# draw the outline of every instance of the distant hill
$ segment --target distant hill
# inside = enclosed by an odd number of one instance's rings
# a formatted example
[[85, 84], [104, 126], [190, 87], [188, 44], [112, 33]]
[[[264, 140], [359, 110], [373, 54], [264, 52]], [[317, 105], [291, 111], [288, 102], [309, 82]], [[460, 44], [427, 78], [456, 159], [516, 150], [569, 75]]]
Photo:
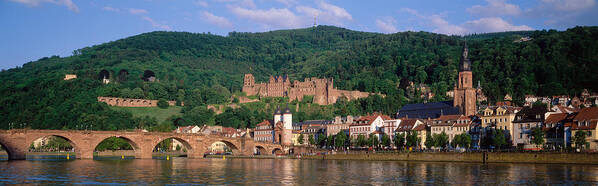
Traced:
[[[404, 103], [423, 101], [404, 89], [411, 82], [428, 84], [437, 96], [434, 100], [448, 100], [443, 94], [454, 86], [463, 43], [467, 39], [473, 64], [474, 82], [479, 81], [490, 101], [499, 101], [507, 92], [519, 103], [526, 94], [548, 95], [577, 94], [585, 87], [598, 92], [598, 27], [577, 27], [562, 31], [533, 31], [480, 34], [461, 37], [423, 32], [404, 32], [392, 34], [384, 34], [361, 32], [330, 26], [319, 26], [311, 28], [283, 30], [260, 33], [245, 33], [233, 32], [226, 36], [181, 32], [150, 32], [74, 51], [73, 56], [65, 57], [51, 56], [27, 63], [22, 67], [0, 71], [0, 115], [6, 119], [0, 120], [0, 128], [23, 127], [58, 129], [71, 129], [92, 124], [102, 130], [113, 130], [146, 126], [156, 126], [160, 123], [133, 116], [130, 112], [111, 109], [107, 106], [96, 102], [95, 96], [107, 96], [175, 100], [184, 101], [183, 116], [190, 123], [201, 121], [224, 125], [226, 118], [214, 116], [201, 117], [196, 114], [209, 111], [194, 109], [196, 115], [190, 114], [193, 109], [208, 104], [222, 104], [231, 102], [231, 95], [241, 90], [243, 73], [253, 73], [257, 81], [266, 81], [270, 75], [288, 74], [291, 80], [313, 77], [335, 78], [335, 85], [340, 89], [379, 92], [389, 96], [382, 98], [371, 98], [349, 102], [340, 102], [333, 106], [317, 108], [326, 110], [324, 116], [304, 114], [303, 119], [322, 117], [326, 118], [336, 114], [361, 114], [377, 111], [392, 114]], [[252, 121], [268, 117], [267, 110], [257, 110], [248, 105], [247, 112], [252, 112], [245, 118], [233, 118], [235, 127], [252, 125]], [[102, 72], [109, 74], [110, 84], [105, 85], [100, 81]], [[65, 74], [78, 74], [78, 79], [66, 81], [62, 80]], [[145, 82], [142, 77], [154, 75], [159, 80], [155, 82]], [[513, 42], [523, 36], [533, 38], [524, 42]]]

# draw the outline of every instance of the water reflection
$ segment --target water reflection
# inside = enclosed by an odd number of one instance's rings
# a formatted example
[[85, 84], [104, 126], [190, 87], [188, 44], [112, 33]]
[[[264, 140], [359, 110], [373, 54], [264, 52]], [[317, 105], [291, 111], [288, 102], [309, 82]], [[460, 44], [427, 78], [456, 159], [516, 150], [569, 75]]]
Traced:
[[411, 185], [432, 184], [445, 185], [449, 184], [462, 185], [476, 185], [485, 184], [492, 185], [515, 184], [557, 184], [580, 185], [598, 183], [598, 166], [592, 165], [532, 164], [486, 164], [464, 163], [420, 162], [351, 161], [301, 160], [279, 159], [197, 159], [173, 158], [169, 161], [152, 159], [148, 160], [101, 160], [49, 161], [8, 161], [0, 162], [0, 185], [7, 184], [112, 184], [142, 185], [147, 184], [171, 184], [186, 183], [190, 184], [275, 185], [337, 185], [341, 184], [354, 185]]

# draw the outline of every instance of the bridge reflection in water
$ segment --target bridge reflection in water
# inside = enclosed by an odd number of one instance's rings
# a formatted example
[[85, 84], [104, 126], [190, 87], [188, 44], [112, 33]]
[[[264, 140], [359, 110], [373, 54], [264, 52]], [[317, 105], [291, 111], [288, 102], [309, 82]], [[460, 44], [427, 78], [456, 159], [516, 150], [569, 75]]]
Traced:
[[218, 135], [209, 135], [178, 133], [138, 132], [112, 131], [75, 131], [53, 130], [0, 130], [0, 143], [6, 150], [9, 160], [18, 159], [25, 159], [31, 144], [36, 140], [48, 136], [55, 136], [66, 139], [72, 147], [72, 151], [76, 154], [75, 158], [84, 159], [93, 159], [94, 152], [99, 143], [106, 139], [113, 137], [124, 139], [132, 146], [135, 158], [147, 159], [151, 159], [155, 148], [160, 143], [167, 139], [174, 139], [182, 143], [186, 152], [187, 158], [203, 158], [204, 154], [209, 151], [209, 147], [216, 142], [222, 142], [232, 150], [233, 154], [240, 155], [253, 155], [257, 148], [261, 154], [279, 153], [283, 147], [277, 144], [273, 144], [257, 142], [247, 137], [235, 138], [231, 138]]
[[139, 159], [115, 161], [98, 161], [86, 160], [55, 162], [39, 161], [16, 161], [0, 162], [0, 173], [3, 177], [0, 181], [0, 185], [5, 184], [120, 184], [135, 185], [154, 184], [158, 185], [169, 184], [257, 185], [403, 185], [407, 184], [420, 185], [428, 184], [441, 185], [508, 185], [512, 184], [535, 185], [595, 185], [598, 181], [598, 166], [594, 165], [534, 164], [511, 164], [507, 163], [495, 164], [428, 162], [366, 161], [308, 160], [284, 159], [197, 159], [175, 158], [170, 161], [165, 161], [146, 159]]

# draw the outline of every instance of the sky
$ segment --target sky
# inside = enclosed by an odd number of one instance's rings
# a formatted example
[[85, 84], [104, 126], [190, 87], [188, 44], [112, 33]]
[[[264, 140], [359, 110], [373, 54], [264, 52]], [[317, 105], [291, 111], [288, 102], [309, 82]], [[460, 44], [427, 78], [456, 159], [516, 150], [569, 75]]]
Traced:
[[125, 0], [0, 0], [0, 69], [10, 69], [40, 58], [55, 55], [63, 57], [71, 55], [74, 50], [152, 31], [179, 31], [199, 33], [211, 33], [225, 36], [230, 32], [260, 32], [283, 29], [303, 28], [318, 25], [332, 25], [359, 31], [387, 33], [410, 31], [424, 31], [452, 35], [523, 30], [537, 30], [550, 29], [563, 30], [576, 26], [598, 26], [598, 6], [595, 0]]

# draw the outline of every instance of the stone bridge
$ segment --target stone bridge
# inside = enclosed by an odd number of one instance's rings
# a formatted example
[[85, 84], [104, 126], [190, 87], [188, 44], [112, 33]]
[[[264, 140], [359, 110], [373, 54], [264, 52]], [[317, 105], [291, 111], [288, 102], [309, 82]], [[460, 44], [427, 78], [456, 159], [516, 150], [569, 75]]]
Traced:
[[253, 139], [244, 137], [236, 138], [231, 138], [218, 135], [210, 135], [179, 133], [145, 132], [107, 131], [89, 131], [67, 130], [35, 130], [17, 129], [15, 130], [0, 130], [0, 143], [6, 150], [10, 160], [25, 159], [29, 148], [33, 141], [46, 136], [55, 136], [63, 138], [69, 141], [74, 148], [77, 158], [89, 159], [93, 158], [93, 153], [98, 144], [104, 140], [111, 137], [118, 137], [124, 139], [130, 143], [134, 150], [136, 158], [151, 159], [153, 150], [156, 145], [166, 139], [173, 138], [179, 141], [186, 147], [188, 158], [203, 158], [204, 153], [208, 152], [208, 148], [215, 142], [222, 142], [232, 149], [234, 155], [252, 155], [256, 149], [263, 155], [268, 154], [281, 153], [283, 149], [282, 145], [269, 143], [255, 142]]

